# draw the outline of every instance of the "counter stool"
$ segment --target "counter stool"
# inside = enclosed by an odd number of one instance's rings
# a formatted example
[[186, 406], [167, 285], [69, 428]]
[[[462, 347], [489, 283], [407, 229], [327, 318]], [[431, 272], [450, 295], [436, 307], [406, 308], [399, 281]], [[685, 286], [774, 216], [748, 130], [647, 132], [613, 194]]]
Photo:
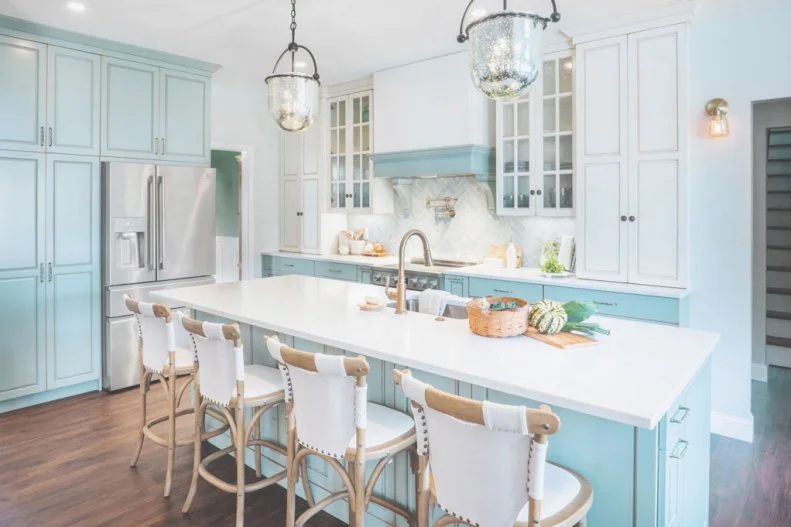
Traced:
[[394, 370], [395, 381], [410, 401], [417, 430], [420, 483], [418, 490], [418, 527], [428, 526], [432, 503], [442, 508], [446, 513], [434, 523], [434, 527], [463, 523], [479, 527], [499, 527], [513, 525], [520, 527], [584, 526], [592, 501], [592, 490], [585, 478], [571, 470], [546, 462], [547, 438], [559, 430], [560, 420], [546, 405], [536, 409], [470, 400], [438, 390], [415, 379], [408, 370]]
[[[136, 316], [139, 333], [139, 351], [140, 385], [139, 391], [140, 413], [140, 420], [137, 446], [129, 467], [136, 467], [146, 437], [158, 445], [167, 448], [168, 453], [164, 497], [170, 497], [176, 447], [192, 444], [193, 437], [177, 440], [175, 435], [176, 417], [192, 412], [192, 407], [177, 410], [186, 389], [194, 380], [195, 365], [193, 352], [176, 346], [173, 317], [169, 308], [165, 305], [140, 302], [125, 295], [124, 300], [126, 307]], [[168, 414], [147, 420], [147, 396], [153, 379], [158, 379], [164, 390], [168, 404]], [[168, 438], [161, 437], [152, 430], [153, 425], [168, 421]], [[177, 381], [178, 376], [187, 376], [186, 381], [177, 392]]]
[[[195, 395], [195, 427], [193, 471], [191, 485], [181, 513], [187, 513], [195, 496], [199, 476], [222, 491], [237, 494], [236, 527], [244, 526], [244, 494], [268, 487], [287, 477], [285, 470], [250, 484], [245, 484], [245, 453], [248, 446], [253, 446], [256, 458], [256, 475], [261, 478], [261, 447], [266, 447], [287, 456], [286, 449], [272, 442], [260, 438], [260, 420], [263, 414], [284, 401], [284, 389], [281, 375], [278, 369], [257, 365], [244, 365], [244, 356], [238, 324], [220, 324], [196, 321], [182, 316], [181, 321], [183, 326], [191, 336], [199, 366], [197, 381], [194, 385]], [[218, 410], [230, 427], [232, 446], [217, 451], [201, 459], [201, 444], [216, 432], [205, 433], [205, 416], [210, 405]], [[233, 451], [236, 459], [237, 472], [235, 484], [227, 483], [211, 473], [208, 468], [208, 464]], [[314, 502], [307, 481], [303, 478], [309, 503]], [[245, 411], [248, 407], [254, 411], [249, 422], [245, 421]]]
[[[287, 444], [289, 469], [286, 526], [302, 525], [325, 507], [345, 497], [349, 503], [349, 524], [353, 527], [363, 527], [366, 508], [369, 503], [374, 503], [401, 516], [414, 526], [414, 516], [400, 505], [373, 495], [373, 489], [388, 462], [398, 453], [409, 450], [413, 452], [416, 438], [413, 420], [409, 415], [367, 401], [367, 377], [369, 366], [363, 357], [352, 358], [299, 351], [281, 344], [277, 339], [268, 337], [266, 341], [269, 352], [278, 362], [286, 382], [286, 401], [288, 425], [288, 439]], [[345, 489], [331, 494], [306, 510], [299, 518], [295, 519], [295, 482], [293, 478], [296, 468], [308, 455], [315, 455], [325, 460], [338, 474]], [[366, 483], [365, 470], [368, 461], [377, 461]]]

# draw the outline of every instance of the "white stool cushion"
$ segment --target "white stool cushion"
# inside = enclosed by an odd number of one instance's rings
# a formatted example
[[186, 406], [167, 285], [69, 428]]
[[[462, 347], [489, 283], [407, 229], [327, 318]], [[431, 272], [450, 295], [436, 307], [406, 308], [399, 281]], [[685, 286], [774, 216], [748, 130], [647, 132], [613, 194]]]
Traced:
[[[265, 398], [269, 398], [276, 395], [284, 390], [281, 373], [278, 369], [261, 365], [245, 365], [245, 373], [244, 388], [245, 392], [244, 397], [246, 402], [252, 400]], [[236, 389], [232, 397], [237, 398]]]
[[[581, 489], [580, 483], [576, 476], [563, 468], [551, 463], [546, 463], [543, 498], [541, 502], [541, 518], [544, 519], [550, 517], [558, 512], [571, 503], [574, 498], [578, 495]], [[527, 503], [521, 510], [517, 519], [518, 522], [527, 522], [529, 515], [529, 506]]]
[[[179, 347], [175, 347], [175, 363], [177, 374], [181, 375], [192, 371], [194, 366], [194, 355], [191, 350]], [[169, 366], [167, 359], [161, 372], [167, 374]]]
[[[395, 440], [413, 431], [414, 427], [414, 421], [411, 415], [374, 403], [367, 402], [367, 411], [366, 449], [374, 449], [379, 446]], [[355, 445], [356, 437], [352, 437], [349, 443], [349, 450], [354, 451]], [[370, 455], [365, 457], [370, 459]]]

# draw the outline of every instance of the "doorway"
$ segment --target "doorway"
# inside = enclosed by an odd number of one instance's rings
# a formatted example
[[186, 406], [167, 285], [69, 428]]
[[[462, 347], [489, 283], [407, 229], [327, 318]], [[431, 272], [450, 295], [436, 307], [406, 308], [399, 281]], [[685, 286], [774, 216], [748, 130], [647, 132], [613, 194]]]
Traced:
[[211, 167], [216, 170], [216, 272], [215, 277], [217, 282], [229, 282], [242, 280], [242, 227], [241, 215], [242, 207], [241, 192], [243, 181], [244, 163], [242, 152], [230, 150], [211, 150]]
[[755, 299], [753, 317], [753, 379], [766, 381], [768, 365], [791, 368], [791, 99], [758, 102], [753, 105], [753, 171], [754, 181], [753, 240], [753, 289]]

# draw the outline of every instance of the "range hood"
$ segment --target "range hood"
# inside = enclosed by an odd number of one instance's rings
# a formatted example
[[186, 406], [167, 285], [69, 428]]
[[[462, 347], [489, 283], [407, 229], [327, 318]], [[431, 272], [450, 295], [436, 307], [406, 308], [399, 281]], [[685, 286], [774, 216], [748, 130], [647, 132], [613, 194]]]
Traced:
[[494, 105], [476, 90], [469, 79], [466, 52], [434, 58], [374, 73], [374, 152], [372, 156], [375, 177], [391, 179], [395, 191], [401, 198], [411, 187], [410, 182], [415, 179], [441, 177], [472, 177], [484, 189], [490, 209], [494, 210], [495, 182], [495, 151], [492, 147], [494, 134], [493, 121]]

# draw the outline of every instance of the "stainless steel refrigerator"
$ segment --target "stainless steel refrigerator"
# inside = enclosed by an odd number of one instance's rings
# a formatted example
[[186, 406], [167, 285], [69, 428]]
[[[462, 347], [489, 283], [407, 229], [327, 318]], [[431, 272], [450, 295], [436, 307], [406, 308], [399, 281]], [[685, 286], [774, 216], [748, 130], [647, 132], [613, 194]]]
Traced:
[[[151, 301], [150, 292], [168, 288], [213, 283], [216, 263], [215, 218], [215, 170], [209, 168], [108, 162], [102, 164], [103, 202], [103, 388], [112, 391], [138, 384], [138, 333], [135, 319], [124, 306], [123, 295], [128, 294], [140, 300]], [[184, 306], [169, 306], [179, 311]]]

